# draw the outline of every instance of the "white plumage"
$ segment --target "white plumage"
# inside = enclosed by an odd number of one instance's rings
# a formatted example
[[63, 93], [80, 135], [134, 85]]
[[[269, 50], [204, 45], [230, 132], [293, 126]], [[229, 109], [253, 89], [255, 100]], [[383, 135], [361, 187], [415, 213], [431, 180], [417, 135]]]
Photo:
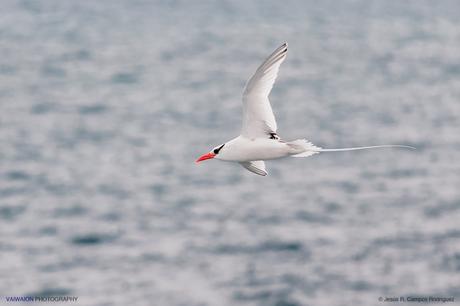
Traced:
[[288, 142], [281, 140], [277, 133], [277, 123], [268, 97], [276, 80], [281, 63], [285, 60], [288, 48], [288, 44], [284, 43], [271, 54], [259, 67], [251, 78], [247, 81], [243, 94], [243, 115], [241, 135], [223, 144], [216, 147], [211, 151], [200, 157], [197, 162], [212, 158], [240, 163], [246, 169], [256, 174], [264, 176], [267, 175], [264, 160], [270, 160], [289, 156], [296, 157], [307, 157], [320, 152], [343, 151], [347, 151], [367, 149], [387, 147], [396, 147], [413, 148], [413, 147], [401, 145], [385, 145], [361, 147], [334, 149], [323, 149], [314, 145], [310, 142], [304, 139], [300, 139]]
[[248, 80], [243, 93], [243, 118], [241, 134], [242, 136], [250, 138], [265, 137], [269, 132], [276, 133], [277, 129], [277, 124], [268, 97], [272, 89], [278, 74], [279, 68], [286, 57], [288, 44], [286, 42], [278, 48], [261, 64], [252, 77]]

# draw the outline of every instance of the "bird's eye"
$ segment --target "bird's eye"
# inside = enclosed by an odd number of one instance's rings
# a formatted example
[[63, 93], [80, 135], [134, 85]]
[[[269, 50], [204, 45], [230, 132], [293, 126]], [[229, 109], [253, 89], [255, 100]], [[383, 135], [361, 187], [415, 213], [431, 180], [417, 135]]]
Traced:
[[221, 145], [220, 147], [213, 150], [213, 153], [217, 155], [222, 148], [225, 144]]

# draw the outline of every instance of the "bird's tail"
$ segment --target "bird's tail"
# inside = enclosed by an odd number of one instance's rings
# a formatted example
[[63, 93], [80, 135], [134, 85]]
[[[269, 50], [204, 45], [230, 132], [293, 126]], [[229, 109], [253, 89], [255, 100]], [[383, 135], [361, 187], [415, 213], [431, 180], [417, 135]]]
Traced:
[[294, 157], [306, 157], [319, 153], [323, 149], [314, 145], [310, 142], [305, 139], [298, 139], [287, 143], [290, 149], [290, 155]]
[[372, 146], [354, 147], [346, 148], [342, 148], [324, 149], [320, 147], [314, 145], [310, 142], [305, 139], [299, 139], [294, 141], [286, 143], [291, 149], [291, 157], [306, 157], [322, 152], [337, 152], [350, 151], [370, 149], [383, 148], [396, 148], [417, 149], [414, 147], [405, 145], [391, 144], [380, 145]]

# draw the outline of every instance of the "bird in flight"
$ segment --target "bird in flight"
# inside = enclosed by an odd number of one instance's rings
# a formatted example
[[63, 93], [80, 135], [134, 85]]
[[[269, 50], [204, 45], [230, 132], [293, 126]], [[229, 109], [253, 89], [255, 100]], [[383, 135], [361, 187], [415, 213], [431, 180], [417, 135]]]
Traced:
[[288, 44], [284, 43], [273, 52], [258, 68], [254, 74], [247, 82], [243, 94], [243, 115], [241, 135], [216, 147], [196, 160], [197, 163], [209, 159], [218, 159], [224, 161], [237, 162], [249, 171], [262, 176], [268, 175], [264, 161], [290, 156], [295, 157], [307, 157], [322, 152], [347, 151], [380, 148], [396, 147], [416, 149], [410, 146], [400, 145], [383, 145], [333, 149], [324, 149], [314, 145], [305, 139], [299, 139], [292, 141], [284, 141], [277, 135], [277, 124], [268, 97], [277, 77], [280, 66], [287, 56]]

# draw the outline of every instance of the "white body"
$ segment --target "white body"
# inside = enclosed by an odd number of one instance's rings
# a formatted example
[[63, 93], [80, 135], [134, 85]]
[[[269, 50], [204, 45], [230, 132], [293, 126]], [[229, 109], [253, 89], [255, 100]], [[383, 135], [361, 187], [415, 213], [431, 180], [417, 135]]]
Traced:
[[283, 141], [266, 138], [258, 138], [250, 139], [243, 136], [239, 136], [227, 142], [226, 142], [220, 153], [215, 156], [216, 159], [227, 161], [234, 161], [239, 162], [246, 161], [269, 160], [290, 156], [304, 152], [304, 150], [292, 147]]

